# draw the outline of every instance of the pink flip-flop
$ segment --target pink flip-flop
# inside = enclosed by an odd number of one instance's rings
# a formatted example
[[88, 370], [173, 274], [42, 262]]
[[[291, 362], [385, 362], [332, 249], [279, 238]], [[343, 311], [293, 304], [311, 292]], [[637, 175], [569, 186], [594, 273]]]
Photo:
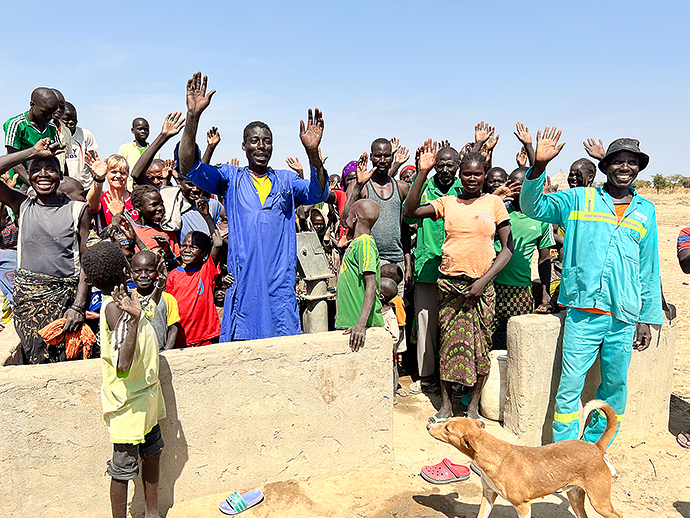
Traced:
[[431, 466], [424, 466], [421, 471], [420, 474], [425, 480], [433, 484], [445, 484], [454, 482], [458, 482], [466, 480], [470, 477], [470, 469], [463, 465], [453, 464], [449, 459], [445, 458], [439, 463]]

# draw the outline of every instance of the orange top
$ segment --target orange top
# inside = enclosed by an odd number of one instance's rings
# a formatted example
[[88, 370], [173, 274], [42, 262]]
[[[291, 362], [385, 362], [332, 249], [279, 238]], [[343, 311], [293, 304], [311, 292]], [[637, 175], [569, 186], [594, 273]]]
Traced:
[[454, 195], [443, 197], [430, 201], [436, 212], [436, 219], [443, 219], [446, 237], [442, 246], [442, 257], [439, 270], [442, 274], [453, 276], [464, 274], [473, 278], [478, 278], [484, 275], [491, 266], [496, 256], [494, 245], [494, 237], [497, 225], [510, 218], [503, 201], [497, 196], [483, 193], [482, 197], [466, 200]]
[[389, 303], [393, 308], [396, 315], [396, 318], [399, 326], [404, 327], [406, 324], [406, 316], [403, 299], [397, 294]]
[[617, 217], [618, 224], [619, 223], [620, 223], [622, 219], [625, 212], [629, 206], [629, 204], [622, 204], [618, 205], [614, 205]]

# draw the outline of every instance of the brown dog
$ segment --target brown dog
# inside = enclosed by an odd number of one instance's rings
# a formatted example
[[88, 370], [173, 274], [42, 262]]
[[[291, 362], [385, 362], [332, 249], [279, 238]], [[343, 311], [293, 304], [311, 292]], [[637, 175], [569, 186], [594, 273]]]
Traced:
[[613, 409], [603, 401], [593, 400], [586, 405], [584, 410], [586, 417], [593, 409], [600, 409], [606, 414], [607, 424], [605, 431], [595, 444], [577, 440], [564, 441], [539, 447], [518, 446], [499, 439], [483, 430], [479, 421], [466, 418], [454, 418], [442, 423], [427, 426], [429, 432], [434, 438], [452, 445], [468, 456], [481, 471], [483, 493], [478, 518], [487, 518], [498, 495], [507, 500], [516, 508], [519, 518], [529, 518], [531, 514], [531, 502], [562, 489], [566, 489], [569, 500], [577, 518], [587, 518], [584, 498], [586, 493], [594, 510], [606, 518], [622, 518], [621, 514], [615, 511], [611, 503], [611, 471], [604, 459], [605, 450], [617, 431], [617, 418]]

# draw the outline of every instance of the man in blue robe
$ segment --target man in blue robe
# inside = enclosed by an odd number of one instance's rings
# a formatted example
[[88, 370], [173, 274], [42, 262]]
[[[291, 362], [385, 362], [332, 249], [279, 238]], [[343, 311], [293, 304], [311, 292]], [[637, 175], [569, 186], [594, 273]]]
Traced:
[[204, 190], [217, 194], [224, 204], [228, 222], [228, 249], [227, 268], [236, 281], [227, 291], [221, 328], [220, 341], [247, 340], [299, 334], [301, 330], [295, 289], [296, 277], [296, 245], [295, 206], [301, 204], [314, 204], [325, 201], [329, 197], [328, 178], [318, 151], [324, 125], [320, 110], [309, 111], [307, 126], [300, 122], [300, 137], [309, 159], [311, 174], [309, 180], [300, 178], [294, 171], [273, 170], [269, 165], [272, 152], [272, 132], [266, 124], [256, 121], [249, 124], [244, 131], [242, 148], [246, 153], [249, 165], [245, 167], [227, 165], [213, 166], [202, 163], [196, 139], [200, 116], [210, 103], [215, 90], [206, 94], [207, 78], [197, 71], [187, 83], [187, 120], [178, 151], [178, 164], [180, 174]]

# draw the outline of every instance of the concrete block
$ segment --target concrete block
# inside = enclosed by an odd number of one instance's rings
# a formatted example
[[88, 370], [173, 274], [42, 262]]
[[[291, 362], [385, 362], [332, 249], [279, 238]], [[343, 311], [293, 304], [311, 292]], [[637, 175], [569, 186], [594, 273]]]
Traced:
[[[528, 315], [511, 318], [508, 324], [507, 336], [509, 353], [507, 398], [503, 425], [519, 438], [520, 443], [535, 446], [552, 442], [552, 427], [555, 398], [560, 378], [562, 355], [562, 335], [565, 311], [557, 315]], [[652, 326], [652, 342], [649, 348], [642, 352], [633, 351], [631, 363], [628, 372], [628, 396], [625, 415], [621, 423], [619, 439], [632, 441], [667, 430], [669, 414], [669, 401], [671, 392], [676, 329], [674, 322], [665, 321], [664, 326]], [[595, 392], [601, 380], [598, 359], [588, 373], [581, 400], [583, 404], [595, 397]]]
[[[203, 348], [168, 351], [161, 355], [160, 374], [168, 415], [160, 424], [166, 445], [161, 458], [160, 509], [163, 514], [177, 501], [263, 485], [270, 482], [359, 469], [391, 468], [394, 462], [391, 360], [391, 338], [383, 329], [371, 329], [364, 349], [352, 354], [341, 332], [212, 345]], [[0, 511], [1, 516], [110, 516], [106, 462], [113, 453], [102, 417], [100, 391], [102, 379], [100, 359], [48, 365], [4, 367], [0, 369]], [[143, 492], [138, 479], [130, 508], [134, 517], [143, 515]]]

